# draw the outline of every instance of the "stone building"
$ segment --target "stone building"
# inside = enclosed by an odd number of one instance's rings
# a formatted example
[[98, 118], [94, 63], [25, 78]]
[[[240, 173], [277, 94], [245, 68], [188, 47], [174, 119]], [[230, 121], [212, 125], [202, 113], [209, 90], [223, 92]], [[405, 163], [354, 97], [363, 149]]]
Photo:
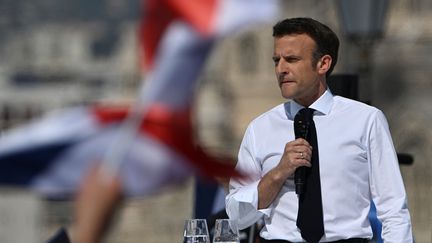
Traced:
[[[0, 113], [0, 128], [5, 129], [52, 109], [99, 100], [117, 100], [132, 99], [140, 78], [137, 63], [135, 30], [138, 16], [136, 0], [84, 1], [67, 1], [39, 0], [37, 4], [32, 0], [16, 1], [0, 0]], [[389, 5], [384, 36], [369, 49], [369, 59], [363, 59], [359, 48], [346, 38], [342, 29], [335, 1], [308, 0], [304, 1], [286, 0], [281, 3], [281, 17], [309, 16], [327, 24], [336, 31], [341, 40], [340, 58], [334, 73], [358, 74], [360, 79], [360, 98], [379, 108], [386, 114], [397, 151], [414, 155], [414, 165], [401, 167], [409, 199], [415, 237], [418, 243], [432, 242], [432, 166], [430, 162], [432, 155], [432, 129], [428, 128], [432, 120], [431, 96], [432, 86], [432, 24], [432, 2], [425, 0], [391, 0]], [[253, 30], [230, 37], [217, 45], [203, 74], [197, 105], [197, 117], [200, 139], [208, 148], [235, 156], [246, 125], [257, 115], [283, 101], [278, 90], [273, 72], [271, 26], [257, 26]], [[159, 237], [145, 242], [157, 242], [180, 241], [183, 219], [191, 216], [193, 191], [191, 182], [150, 199], [128, 201], [118, 216], [119, 220], [109, 237], [110, 242], [141, 242], [143, 237]], [[68, 224], [71, 219], [67, 216], [58, 216], [51, 201], [44, 217], [48, 225]], [[367, 60], [370, 66], [367, 75], [362, 68]], [[164, 213], [165, 208], [173, 209], [169, 218]]]

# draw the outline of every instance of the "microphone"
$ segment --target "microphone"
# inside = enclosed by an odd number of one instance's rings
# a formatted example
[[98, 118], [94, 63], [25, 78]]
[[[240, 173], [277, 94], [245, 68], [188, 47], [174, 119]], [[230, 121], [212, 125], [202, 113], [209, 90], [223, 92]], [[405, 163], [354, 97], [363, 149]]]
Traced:
[[[299, 113], [295, 116], [294, 121], [294, 128], [295, 138], [302, 138], [307, 139], [309, 127], [309, 122], [307, 118], [302, 114]], [[297, 194], [299, 195], [303, 193], [305, 189], [306, 177], [306, 171], [307, 167], [305, 166], [301, 166], [296, 169], [294, 176], [295, 187], [296, 193]]]

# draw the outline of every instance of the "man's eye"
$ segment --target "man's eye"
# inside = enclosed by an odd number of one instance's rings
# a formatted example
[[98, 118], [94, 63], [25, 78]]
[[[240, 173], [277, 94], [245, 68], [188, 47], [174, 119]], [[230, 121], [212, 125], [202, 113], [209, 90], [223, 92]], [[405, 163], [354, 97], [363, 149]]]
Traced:
[[277, 66], [279, 62], [280, 59], [278, 58], [273, 58], [274, 65]]
[[296, 62], [300, 59], [297, 57], [286, 57], [285, 60], [290, 63]]

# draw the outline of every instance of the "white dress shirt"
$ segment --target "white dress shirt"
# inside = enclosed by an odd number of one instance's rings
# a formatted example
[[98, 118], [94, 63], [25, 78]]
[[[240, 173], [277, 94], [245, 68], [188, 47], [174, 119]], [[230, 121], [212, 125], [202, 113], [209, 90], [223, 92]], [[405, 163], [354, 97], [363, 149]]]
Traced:
[[[316, 126], [319, 155], [321, 185], [325, 233], [322, 242], [351, 238], [372, 238], [372, 233], [368, 217], [371, 200], [376, 204], [377, 214], [383, 225], [382, 235], [385, 242], [412, 242], [411, 224], [406, 195], [396, 155], [386, 119], [381, 111], [365, 104], [338, 96], [334, 96], [328, 89], [321, 97], [309, 107], [316, 110], [313, 118]], [[226, 198], [226, 209], [230, 218], [237, 219], [241, 228], [246, 228], [264, 216], [265, 225], [260, 234], [264, 239], [281, 239], [293, 242], [304, 242], [296, 225], [298, 205], [293, 176], [288, 179], [271, 205], [267, 209], [257, 210], [258, 200], [258, 183], [262, 177], [279, 163], [286, 143], [295, 139], [293, 124], [294, 116], [303, 107], [295, 102], [290, 101], [273, 108], [252, 121], [246, 131], [239, 152], [236, 168], [249, 176], [243, 179], [231, 179], [229, 193]]]

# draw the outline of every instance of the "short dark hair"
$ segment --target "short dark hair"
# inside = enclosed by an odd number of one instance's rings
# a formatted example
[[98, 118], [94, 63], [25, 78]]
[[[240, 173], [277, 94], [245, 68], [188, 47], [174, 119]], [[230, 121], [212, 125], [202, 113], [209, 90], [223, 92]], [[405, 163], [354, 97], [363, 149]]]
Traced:
[[339, 40], [335, 33], [327, 26], [311, 18], [302, 17], [300, 18], [293, 18], [285, 19], [279, 22], [273, 26], [273, 37], [277, 38], [282, 37], [286, 35], [297, 34], [306, 34], [314, 40], [316, 44], [316, 49], [313, 54], [313, 65], [317, 65], [316, 64], [321, 56], [329, 54], [332, 58], [332, 63], [330, 68], [326, 74], [327, 78], [330, 75], [336, 65], [338, 56]]

